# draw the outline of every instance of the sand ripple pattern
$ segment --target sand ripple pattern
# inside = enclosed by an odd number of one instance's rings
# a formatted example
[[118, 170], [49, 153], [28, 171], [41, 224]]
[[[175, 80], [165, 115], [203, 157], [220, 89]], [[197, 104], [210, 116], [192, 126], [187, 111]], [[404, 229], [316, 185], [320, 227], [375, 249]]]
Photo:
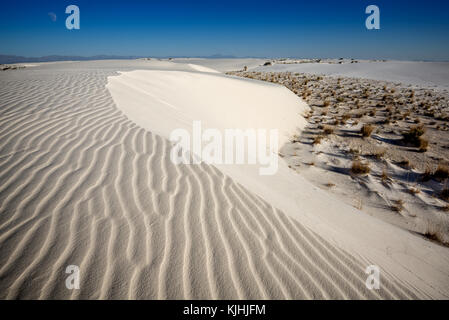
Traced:
[[[381, 291], [369, 290], [365, 287], [367, 261], [341, 250], [299, 223], [249, 192], [210, 165], [176, 166], [170, 162], [168, 141], [136, 126], [116, 108], [105, 86], [107, 77], [115, 73], [111, 70], [72, 70], [68, 69], [10, 73], [0, 78], [0, 299], [23, 299], [167, 299], [315, 299], [416, 298], [417, 291], [383, 274]], [[81, 280], [79, 291], [65, 288], [65, 267], [72, 264], [80, 266]]]

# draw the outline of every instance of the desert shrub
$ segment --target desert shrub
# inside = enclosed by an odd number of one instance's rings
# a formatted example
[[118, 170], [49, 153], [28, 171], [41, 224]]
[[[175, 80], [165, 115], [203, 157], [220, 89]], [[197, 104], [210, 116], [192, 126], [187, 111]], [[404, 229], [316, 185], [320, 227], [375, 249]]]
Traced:
[[330, 126], [324, 126], [324, 134], [328, 135], [333, 133], [334, 131], [334, 127]]
[[442, 181], [443, 181], [449, 178], [449, 167], [445, 165], [440, 164], [435, 171], [432, 176], [435, 180]]
[[403, 142], [408, 145], [411, 145], [415, 147], [419, 147], [421, 143], [420, 138], [425, 132], [425, 130], [423, 126], [415, 126], [409, 129], [409, 131], [402, 134], [403, 136]]
[[364, 124], [366, 125], [363, 125], [361, 129], [361, 133], [363, 137], [369, 137], [373, 131], [374, 130], [374, 126], [373, 126], [369, 124]]
[[404, 201], [400, 199], [395, 201], [394, 200], [394, 204], [391, 207], [392, 210], [396, 212], [401, 212], [404, 208]]
[[428, 166], [425, 171], [421, 176], [421, 181], [425, 182], [430, 180], [431, 178], [432, 180], [433, 174], [430, 168]]
[[396, 164], [404, 168], [409, 168], [407, 169], [411, 168], [411, 164], [409, 160], [408, 159], [404, 159], [404, 160], [396, 162]]
[[319, 135], [315, 137], [314, 138], [312, 142], [313, 145], [318, 144], [320, 144], [322, 139], [323, 139], [323, 136], [321, 135]]
[[421, 192], [419, 188], [415, 187], [412, 187], [408, 189], [409, 193], [413, 195], [417, 194]]
[[421, 136], [419, 139], [420, 144], [419, 147], [419, 152], [426, 152], [428, 149], [428, 140], [424, 139]]
[[382, 172], [381, 177], [380, 175], [382, 182], [386, 182], [390, 180], [390, 176], [389, 176], [387, 171], [384, 169]]
[[351, 173], [356, 174], [368, 174], [370, 171], [370, 169], [368, 165], [363, 163], [359, 160], [355, 160], [352, 162], [351, 169]]
[[381, 159], [385, 156], [386, 152], [386, 150], [382, 148], [380, 149], [379, 149], [372, 153], [372, 156], [377, 159]]

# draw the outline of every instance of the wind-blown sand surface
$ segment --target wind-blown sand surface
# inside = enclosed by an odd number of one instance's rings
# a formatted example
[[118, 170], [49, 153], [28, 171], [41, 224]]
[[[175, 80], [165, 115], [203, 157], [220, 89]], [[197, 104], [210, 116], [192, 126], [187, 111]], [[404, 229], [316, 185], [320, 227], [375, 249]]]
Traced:
[[[169, 131], [183, 123], [182, 115], [199, 116], [204, 123], [222, 128], [232, 124], [233, 117], [217, 119], [213, 106], [220, 107], [219, 98], [243, 96], [230, 100], [229, 112], [252, 108], [266, 96], [283, 97], [280, 105], [274, 106], [270, 117], [269, 98], [254, 117], [265, 125], [288, 125], [278, 129], [286, 131], [303, 123], [298, 113], [308, 107], [284, 87], [243, 79], [233, 78], [186, 64], [154, 61], [96, 61], [41, 65], [29, 69], [9, 70], [0, 74], [0, 298], [96, 298], [205, 299], [314, 298], [449, 298], [449, 250], [364, 214], [291, 173], [281, 160], [278, 175], [262, 177], [246, 166], [174, 165], [170, 160]], [[381, 267], [381, 290], [367, 290], [365, 269], [370, 263]], [[79, 291], [65, 288], [65, 267], [72, 264], [80, 266], [81, 282]], [[296, 120], [282, 118], [280, 111], [292, 112], [296, 102], [298, 114]], [[251, 114], [243, 112], [236, 125], [251, 124]], [[194, 109], [211, 103], [211, 110]], [[245, 88], [253, 95], [245, 96], [239, 87]]]

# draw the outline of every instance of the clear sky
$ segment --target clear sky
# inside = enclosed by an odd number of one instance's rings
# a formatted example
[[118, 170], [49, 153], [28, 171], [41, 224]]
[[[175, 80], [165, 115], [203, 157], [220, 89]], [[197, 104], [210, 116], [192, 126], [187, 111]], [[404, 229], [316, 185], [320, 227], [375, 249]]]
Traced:
[[[336, 57], [417, 60], [449, 60], [449, 0], [408, 1], [402, 0], [364, 0], [250, 1], [184, 1], [172, 0], [168, 1], [136, 0], [119, 1], [83, 0], [58, 1], [38, 0], [2, 0], [0, 15], [0, 54], [20, 55], [33, 57], [47, 55], [78, 55], [87, 56], [99, 54], [145, 56], [204, 56], [216, 54], [261, 57]], [[80, 30], [69, 30], [65, 28], [65, 7], [75, 3], [80, 9]], [[367, 30], [365, 26], [365, 7], [375, 3], [380, 9], [380, 30]]]

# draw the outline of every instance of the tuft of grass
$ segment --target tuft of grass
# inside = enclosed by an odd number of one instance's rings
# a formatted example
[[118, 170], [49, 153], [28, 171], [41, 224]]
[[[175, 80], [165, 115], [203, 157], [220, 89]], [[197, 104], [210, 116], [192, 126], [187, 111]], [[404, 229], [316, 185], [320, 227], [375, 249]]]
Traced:
[[421, 152], [426, 152], [428, 150], [428, 146], [429, 144], [428, 140], [425, 139], [421, 137], [419, 139], [419, 147], [418, 151]]
[[421, 143], [421, 136], [425, 133], [425, 129], [422, 125], [420, 126], [414, 126], [410, 128], [408, 132], [405, 132], [401, 135], [403, 135], [403, 140], [404, 144], [411, 145], [415, 147], [419, 147]]
[[421, 181], [426, 182], [432, 179], [433, 174], [430, 168], [428, 166], [425, 171], [421, 176]]
[[398, 165], [404, 168], [410, 169], [411, 167], [410, 161], [407, 159], [405, 159], [403, 160], [395, 163]]
[[447, 165], [439, 164], [437, 168], [433, 174], [432, 173], [432, 178], [434, 178], [436, 180], [441, 182], [448, 179], [449, 177], [449, 168]]
[[416, 187], [410, 187], [408, 190], [410, 194], [415, 195], [420, 193], [422, 191], [418, 188]]
[[328, 125], [324, 126], [323, 130], [325, 135], [333, 134], [334, 130], [334, 127], [330, 126], [326, 126]]
[[374, 129], [374, 126], [373, 126], [369, 124], [364, 124], [366, 125], [363, 125], [361, 129], [361, 133], [363, 137], [369, 137], [372, 133]]
[[382, 159], [385, 155], [386, 154], [386, 150], [384, 149], [379, 149], [373, 153], [372, 156], [378, 160]]
[[330, 182], [329, 182], [325, 184], [325, 186], [330, 188], [335, 186], [335, 184]]
[[359, 160], [355, 160], [352, 162], [351, 169], [351, 173], [359, 175], [360, 174], [368, 174], [370, 171], [370, 167], [366, 164], [364, 163]]
[[350, 147], [349, 153], [354, 155], [358, 155], [360, 154], [360, 150], [359, 149], [351, 148]]
[[391, 180], [390, 176], [389, 176], [387, 171], [384, 169], [382, 172], [381, 177], [380, 175], [382, 182], [384, 182], [385, 183]]
[[344, 114], [342, 117], [342, 121], [344, 121], [344, 123], [351, 118], [351, 115], [348, 113]]
[[391, 211], [392, 210], [396, 212], [401, 212], [404, 208], [404, 201], [401, 199], [394, 201], [394, 203], [391, 207]]
[[313, 145], [320, 144], [322, 139], [323, 139], [323, 136], [321, 135], [317, 135], [319, 136], [315, 136], [312, 142]]

